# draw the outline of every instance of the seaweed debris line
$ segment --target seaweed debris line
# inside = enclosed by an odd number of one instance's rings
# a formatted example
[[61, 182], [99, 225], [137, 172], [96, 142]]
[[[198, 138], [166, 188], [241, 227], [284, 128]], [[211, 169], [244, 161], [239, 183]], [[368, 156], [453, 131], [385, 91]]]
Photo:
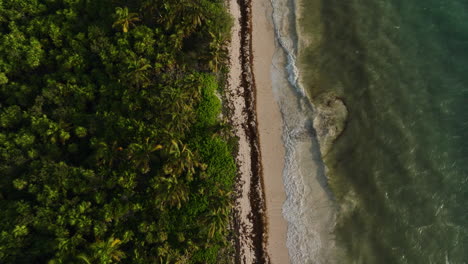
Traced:
[[265, 248], [266, 233], [265, 228], [265, 206], [263, 189], [261, 159], [257, 126], [255, 81], [253, 73], [251, 0], [229, 0], [230, 11], [234, 19], [231, 44], [229, 48], [230, 58], [229, 89], [227, 93], [228, 106], [231, 110], [231, 121], [239, 141], [237, 160], [239, 170], [236, 191], [236, 200], [233, 225], [236, 232], [235, 244], [236, 248], [236, 263], [269, 263]]

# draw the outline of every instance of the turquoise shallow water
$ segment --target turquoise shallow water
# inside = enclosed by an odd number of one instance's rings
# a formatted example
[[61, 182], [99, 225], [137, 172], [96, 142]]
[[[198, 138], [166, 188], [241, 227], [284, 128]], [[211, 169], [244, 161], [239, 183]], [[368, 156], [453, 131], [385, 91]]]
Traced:
[[341, 263], [468, 263], [468, 4], [468, 0], [347, 0], [305, 0], [301, 10], [303, 18], [298, 26], [313, 40], [308, 49], [303, 50], [299, 59], [305, 87], [313, 100], [323, 93], [332, 93], [342, 98], [347, 106], [349, 113], [346, 129], [324, 160], [328, 170], [329, 182], [340, 208], [334, 234], [337, 244], [345, 253]]

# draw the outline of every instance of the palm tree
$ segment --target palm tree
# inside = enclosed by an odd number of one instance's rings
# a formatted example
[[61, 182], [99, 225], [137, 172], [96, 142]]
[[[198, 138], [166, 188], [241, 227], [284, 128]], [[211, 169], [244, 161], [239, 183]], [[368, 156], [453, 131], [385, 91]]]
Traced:
[[115, 141], [110, 145], [105, 142], [101, 142], [97, 143], [96, 147], [96, 151], [94, 155], [94, 157], [98, 165], [103, 165], [109, 167], [109, 168], [113, 166], [113, 163], [117, 156], [116, 157], [116, 152], [119, 148], [117, 146], [117, 142]]
[[[118, 248], [122, 241], [111, 236], [107, 241], [97, 241], [90, 246], [93, 251], [93, 257], [90, 259], [97, 259], [97, 262], [105, 264], [109, 263], [113, 263], [114, 261], [118, 262], [125, 257], [124, 252], [118, 249]], [[79, 258], [84, 261], [89, 261], [90, 258], [84, 256]]]
[[165, 178], [164, 177], [159, 178], [159, 182], [156, 186], [159, 192], [160, 192], [156, 198], [156, 203], [160, 205], [161, 210], [167, 206], [171, 206], [171, 207], [175, 206], [179, 209], [181, 208], [182, 204], [188, 200], [189, 192], [188, 186], [184, 183], [179, 181], [174, 177]]
[[183, 5], [185, 7], [184, 11], [183, 18], [186, 22], [187, 27], [192, 27], [192, 30], [201, 25], [206, 19], [205, 13], [206, 11], [205, 7], [202, 5], [201, 1], [195, 1], [191, 0], [189, 1]]
[[150, 80], [148, 77], [148, 70], [152, 68], [152, 67], [145, 58], [138, 57], [138, 59], [135, 55], [131, 56], [133, 57], [128, 68], [131, 72], [127, 74], [127, 76], [130, 80], [134, 84], [139, 87], [143, 87], [144, 88], [148, 86], [150, 82]]
[[128, 146], [128, 151], [127, 158], [133, 162], [141, 171], [144, 175], [150, 171], [150, 161], [152, 153], [163, 148], [164, 146], [150, 142], [150, 138], [148, 136], [143, 144], [133, 143]]
[[[84, 254], [81, 254], [76, 257], [84, 263], [87, 264], [92, 264], [92, 262], [89, 257]], [[49, 264], [51, 264], [50, 262]]]
[[[140, 9], [140, 12], [144, 14], [147, 14], [147, 16], [145, 16], [146, 20], [153, 20], [153, 22], [155, 22], [154, 17], [157, 12], [158, 7], [160, 7], [160, 1], [158, 0], [147, 0], [143, 2]], [[158, 14], [159, 19], [161, 15], [162, 14]]]
[[212, 41], [210, 43], [210, 57], [209, 66], [215, 73], [218, 72], [218, 66], [226, 60], [227, 56], [226, 51], [224, 47], [224, 45], [226, 41], [225, 37], [220, 34], [221, 33], [215, 34], [209, 32], [210, 36], [212, 37]]
[[225, 208], [217, 208], [213, 210], [209, 214], [205, 219], [207, 225], [208, 237], [208, 238], [212, 239], [213, 238], [217, 235], [219, 234], [223, 234], [226, 230], [226, 226], [228, 221], [228, 216], [225, 212]]
[[204, 6], [202, 1], [196, 0], [166, 0], [162, 8], [163, 14], [159, 14], [158, 22], [164, 24], [167, 30], [171, 29], [175, 25], [182, 26], [176, 30], [184, 32], [184, 38], [190, 34], [207, 19], [206, 16], [207, 8]]
[[121, 27], [123, 32], [127, 33], [130, 27], [131, 26], [136, 24], [134, 22], [140, 21], [140, 18], [139, 18], [137, 13], [129, 13], [129, 11], [127, 7], [124, 8], [118, 7], [116, 9], [116, 14], [118, 18], [118, 19], [113, 25], [114, 29], [116, 27]]
[[168, 152], [171, 157], [171, 159], [165, 164], [164, 169], [165, 173], [172, 176], [177, 177], [185, 176], [188, 181], [192, 181], [194, 175], [197, 168], [202, 170], [206, 169], [206, 165], [198, 161], [197, 157], [194, 154], [188, 147], [187, 145], [182, 143], [179, 139], [179, 141], [172, 140], [171, 143], [172, 145], [168, 148]]
[[219, 188], [218, 191], [213, 200], [212, 198], [213, 203], [210, 207], [212, 208], [209, 214], [205, 217], [205, 221], [207, 225], [208, 236], [211, 240], [215, 235], [220, 234], [224, 234], [226, 231], [226, 226], [228, 222], [229, 215], [231, 207], [231, 198], [232, 192], [227, 192]]

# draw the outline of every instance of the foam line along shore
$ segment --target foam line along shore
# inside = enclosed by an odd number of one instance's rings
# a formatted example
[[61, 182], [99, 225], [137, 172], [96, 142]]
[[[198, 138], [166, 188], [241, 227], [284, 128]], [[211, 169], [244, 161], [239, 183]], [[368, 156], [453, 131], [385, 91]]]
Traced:
[[287, 231], [287, 245], [292, 263], [332, 263], [337, 255], [333, 233], [337, 211], [333, 195], [329, 188], [326, 174], [327, 170], [322, 157], [329, 147], [328, 142], [333, 142], [333, 137], [339, 134], [336, 124], [334, 115], [337, 106], [342, 108], [342, 104], [334, 98], [327, 98], [332, 102], [329, 109], [325, 109], [312, 104], [304, 88], [302, 80], [303, 76], [302, 68], [299, 64], [300, 44], [308, 41], [300, 33], [297, 22], [302, 7], [300, 2], [292, 0], [272, 0], [273, 14], [273, 23], [277, 45], [273, 60], [273, 90], [278, 101], [284, 122], [283, 127], [283, 139], [286, 151], [285, 158], [285, 167], [283, 172], [286, 200], [282, 210], [288, 226]]

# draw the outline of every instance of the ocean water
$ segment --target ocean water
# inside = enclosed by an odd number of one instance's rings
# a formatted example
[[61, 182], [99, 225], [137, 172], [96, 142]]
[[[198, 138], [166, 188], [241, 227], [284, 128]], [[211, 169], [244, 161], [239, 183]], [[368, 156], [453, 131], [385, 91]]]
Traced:
[[[289, 224], [287, 243], [293, 263], [468, 263], [468, 0], [304, 0], [299, 2], [284, 0], [272, 0], [274, 11], [273, 18], [279, 45], [275, 65], [285, 65], [284, 71], [276, 70], [273, 76], [278, 79], [274, 88], [280, 103], [285, 122], [284, 138], [287, 149], [287, 159], [284, 177], [287, 195], [284, 212]], [[315, 122], [322, 106], [327, 107], [325, 98], [332, 98], [344, 103], [347, 110], [347, 120], [335, 126], [341, 127], [329, 148], [320, 147], [320, 127]]]

